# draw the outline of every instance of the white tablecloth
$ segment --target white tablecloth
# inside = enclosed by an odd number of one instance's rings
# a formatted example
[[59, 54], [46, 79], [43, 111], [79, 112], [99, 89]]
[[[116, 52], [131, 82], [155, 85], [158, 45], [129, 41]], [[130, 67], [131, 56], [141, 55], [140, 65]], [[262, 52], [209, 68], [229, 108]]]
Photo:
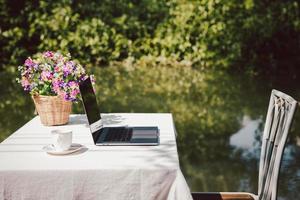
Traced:
[[[71, 115], [69, 125], [54, 127], [46, 127], [41, 124], [38, 116], [33, 119], [0, 144], [0, 200], [13, 199], [56, 199], [63, 200], [74, 199], [128, 200], [157, 200], [161, 199], [176, 200], [192, 199], [186, 182], [180, 170], [172, 114], [103, 114], [104, 125], [152, 126], [158, 126], [160, 130], [160, 146], [94, 146], [85, 115]], [[71, 129], [73, 133], [73, 143], [79, 143], [87, 147], [78, 153], [62, 156], [53, 156], [43, 152], [42, 147], [51, 143], [50, 130], [59, 128]]]

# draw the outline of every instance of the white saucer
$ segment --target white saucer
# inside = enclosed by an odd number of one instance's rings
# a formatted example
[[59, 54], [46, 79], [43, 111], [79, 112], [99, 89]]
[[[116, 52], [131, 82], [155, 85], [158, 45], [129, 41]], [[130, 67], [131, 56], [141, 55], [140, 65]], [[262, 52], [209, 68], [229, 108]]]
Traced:
[[67, 150], [63, 151], [57, 151], [54, 146], [53, 144], [49, 144], [43, 147], [43, 151], [47, 152], [48, 154], [57, 155], [65, 155], [73, 153], [78, 151], [82, 149], [83, 147], [83, 145], [75, 143], [72, 143], [71, 147]]

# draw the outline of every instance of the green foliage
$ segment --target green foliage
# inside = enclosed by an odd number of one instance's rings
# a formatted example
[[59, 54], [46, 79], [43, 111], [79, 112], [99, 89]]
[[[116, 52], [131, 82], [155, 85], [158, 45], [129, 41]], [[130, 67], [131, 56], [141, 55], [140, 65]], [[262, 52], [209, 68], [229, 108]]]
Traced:
[[295, 0], [288, 1], [246, 0], [242, 1], [238, 0], [229, 1], [221, 0], [200, 0], [196, 1], [178, 0], [146, 0], [138, 1], [134, 0], [100, 1], [93, 0], [88, 2], [81, 0], [30, 1], [0, 0], [0, 19], [1, 68], [10, 65], [18, 65], [27, 56], [40, 51], [51, 50], [69, 52], [82, 63], [86, 66], [103, 66], [112, 61], [120, 61], [132, 56], [136, 60], [148, 55], [157, 57], [162, 56], [171, 60], [191, 62], [193, 66], [199, 69], [239, 69], [254, 74], [273, 75], [274, 79], [283, 75], [288, 75], [294, 79], [298, 78], [299, 71], [297, 67], [300, 62], [298, 57], [300, 36], [299, 2]]

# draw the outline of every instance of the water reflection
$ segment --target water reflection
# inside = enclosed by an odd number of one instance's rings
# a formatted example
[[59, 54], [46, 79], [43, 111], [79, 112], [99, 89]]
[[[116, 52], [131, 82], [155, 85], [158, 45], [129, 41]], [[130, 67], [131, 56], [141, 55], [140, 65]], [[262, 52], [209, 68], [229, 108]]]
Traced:
[[[178, 136], [178, 145], [181, 167], [186, 178], [193, 191], [244, 191], [257, 193], [258, 165], [260, 150], [260, 138], [263, 128], [264, 116], [267, 110], [271, 89], [265, 84], [260, 84], [242, 75], [230, 75], [223, 72], [200, 72], [188, 67], [182, 68], [163, 66], [159, 68], [155, 67], [136, 67], [116, 66], [108, 68], [104, 68], [96, 71], [98, 100], [101, 112], [173, 112]], [[1, 93], [0, 100], [0, 141], [5, 138], [23, 124], [33, 117], [34, 106], [29, 96], [14, 82], [14, 73], [3, 72], [0, 76]], [[300, 189], [300, 158], [299, 145], [296, 145], [299, 140], [300, 123], [294, 123], [291, 136], [283, 160], [279, 186], [279, 195], [284, 199], [297, 199], [297, 194]], [[81, 103], [73, 105], [73, 111], [78, 114], [83, 112]], [[289, 93], [296, 97], [300, 92], [289, 87]]]
[[[261, 120], [263, 119], [256, 119], [254, 120], [252, 119], [248, 116], [244, 116], [243, 120], [241, 124], [241, 129], [237, 132], [232, 135], [231, 136], [229, 141], [230, 145], [236, 148], [237, 148], [250, 151], [254, 150], [255, 145], [257, 145], [257, 141], [256, 137], [259, 125], [264, 122]], [[260, 136], [260, 131], [259, 134]]]

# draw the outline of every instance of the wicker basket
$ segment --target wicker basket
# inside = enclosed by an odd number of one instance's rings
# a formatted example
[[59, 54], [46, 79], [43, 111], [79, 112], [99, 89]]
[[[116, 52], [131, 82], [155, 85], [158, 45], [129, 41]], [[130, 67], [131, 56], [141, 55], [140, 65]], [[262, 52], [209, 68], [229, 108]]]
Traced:
[[60, 125], [67, 124], [69, 120], [69, 116], [71, 111], [72, 102], [68, 101], [63, 100], [65, 99], [60, 98], [57, 96], [48, 96], [39, 95], [35, 96], [32, 96], [33, 102], [34, 100], [35, 106], [37, 111], [40, 116], [41, 121], [43, 125], [48, 126]]

